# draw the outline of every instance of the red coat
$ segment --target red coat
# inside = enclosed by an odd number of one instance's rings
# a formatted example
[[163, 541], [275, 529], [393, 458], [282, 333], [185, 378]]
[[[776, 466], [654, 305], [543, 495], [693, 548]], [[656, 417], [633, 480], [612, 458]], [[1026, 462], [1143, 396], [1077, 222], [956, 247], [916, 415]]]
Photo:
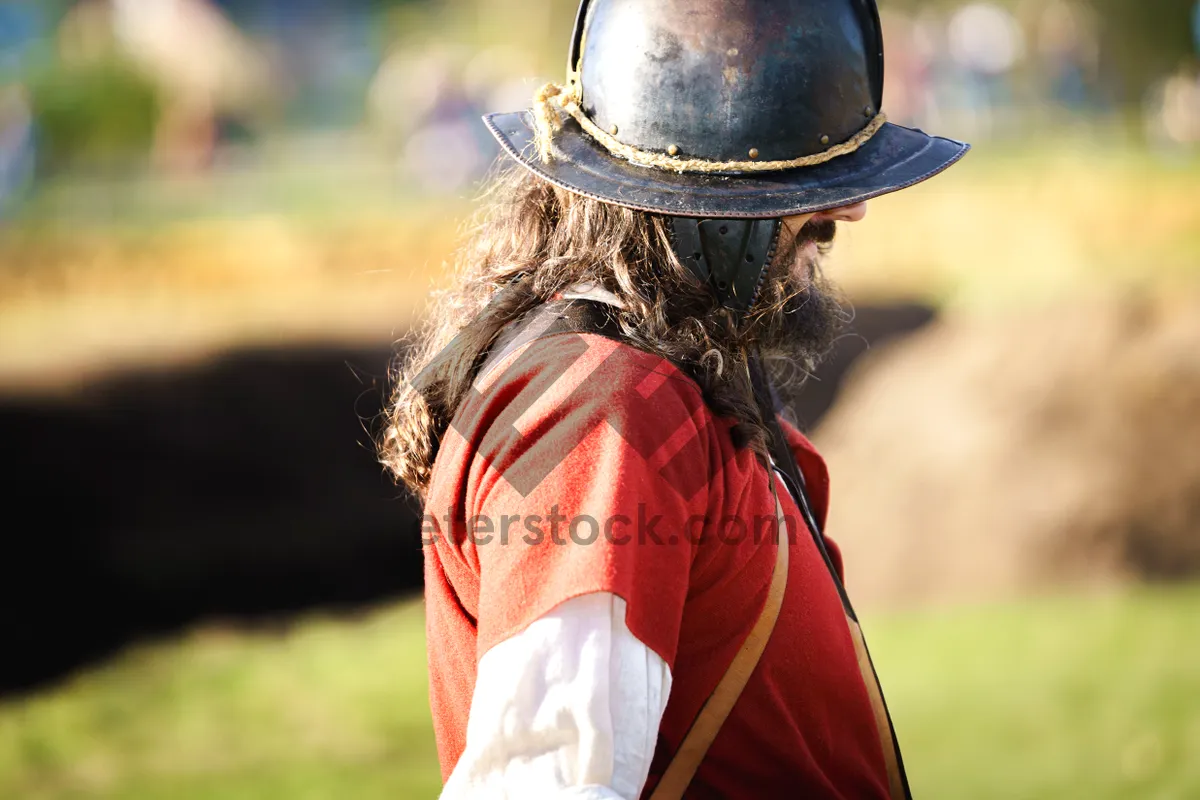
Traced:
[[[628, 629], [667, 662], [674, 678], [645, 794], [652, 789], [702, 704], [724, 672], [763, 605], [773, 565], [775, 508], [766, 471], [750, 451], [733, 447], [730, 421], [713, 417], [697, 385], [666, 360], [600, 336], [564, 333], [537, 340], [499, 365], [460, 410], [440, 446], [426, 507], [425, 571], [431, 700], [443, 777], [447, 778], [463, 751], [478, 657], [567, 599], [592, 592], [613, 592], [626, 600]], [[837, 589], [790, 496], [781, 491], [791, 547], [788, 588], [775, 630], [753, 675], [694, 778], [687, 797], [763, 798], [767, 797], [886, 798], [888, 778], [878, 730]], [[798, 430], [785, 428], [806, 480], [818, 522], [823, 525], [828, 503], [828, 476], [823, 460]], [[831, 554], [840, 573], [841, 555], [830, 541]]]

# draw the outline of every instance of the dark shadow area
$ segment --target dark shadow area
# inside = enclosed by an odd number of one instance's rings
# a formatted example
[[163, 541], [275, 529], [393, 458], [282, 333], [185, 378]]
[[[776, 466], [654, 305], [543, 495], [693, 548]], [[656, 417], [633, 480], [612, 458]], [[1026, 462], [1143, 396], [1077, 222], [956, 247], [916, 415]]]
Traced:
[[[376, 463], [369, 432], [383, 405], [389, 348], [309, 348], [234, 352], [210, 363], [176, 370], [114, 375], [70, 396], [0, 398], [0, 437], [8, 457], [8, 504], [0, 585], [0, 694], [34, 687], [100, 658], [131, 641], [169, 632], [204, 618], [232, 618], [248, 622], [315, 608], [353, 608], [420, 590], [422, 561], [414, 509]], [[817, 422], [833, 402], [846, 370], [869, 344], [919, 328], [932, 319], [930, 310], [915, 306], [858, 309], [857, 335], [842, 338], [834, 355], [802, 394], [797, 415], [808, 427]]]
[[365, 426], [382, 408], [388, 348], [355, 350], [319, 349], [237, 352], [206, 365], [172, 371], [113, 376], [73, 396], [0, 401], [0, 437], [10, 458], [8, 484], [11, 493], [0, 598], [0, 691], [23, 688], [57, 675], [131, 640], [165, 632], [204, 617], [256, 617], [317, 607], [351, 607], [420, 588], [422, 563], [414, 512], [376, 462]]

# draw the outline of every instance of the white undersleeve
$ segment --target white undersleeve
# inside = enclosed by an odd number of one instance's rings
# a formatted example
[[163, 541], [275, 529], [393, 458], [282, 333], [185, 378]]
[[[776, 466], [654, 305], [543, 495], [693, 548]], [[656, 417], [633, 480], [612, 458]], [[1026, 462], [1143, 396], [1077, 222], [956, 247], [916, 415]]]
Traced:
[[556, 798], [583, 800], [637, 800], [645, 784], [672, 681], [668, 665], [625, 627], [626, 601], [610, 593], [595, 593], [567, 600], [514, 636], [492, 647], [480, 660], [468, 723], [466, 746], [440, 796], [445, 800]]

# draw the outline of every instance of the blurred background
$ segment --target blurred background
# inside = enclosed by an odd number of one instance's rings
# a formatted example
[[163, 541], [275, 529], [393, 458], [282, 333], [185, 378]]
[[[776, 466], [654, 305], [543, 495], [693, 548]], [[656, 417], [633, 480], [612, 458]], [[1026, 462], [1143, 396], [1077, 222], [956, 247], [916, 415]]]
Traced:
[[[526, 107], [535, 87], [562, 77], [574, 0], [0, 0], [0, 433], [7, 469], [0, 580], [0, 798], [435, 798], [439, 783], [426, 688], [420, 552], [412, 503], [380, 472], [371, 448], [391, 358], [414, 329], [497, 150], [478, 116]], [[797, 416], [830, 460], [834, 481], [831, 535], [840, 542], [918, 796], [953, 798], [1200, 798], [1200, 42], [1200, 4], [1192, 0], [882, 0], [888, 61], [885, 109], [893, 121], [974, 142], [975, 152], [943, 177], [873, 203], [867, 221], [843, 230], [829, 266], [855, 306], [855, 327], [797, 401]]]

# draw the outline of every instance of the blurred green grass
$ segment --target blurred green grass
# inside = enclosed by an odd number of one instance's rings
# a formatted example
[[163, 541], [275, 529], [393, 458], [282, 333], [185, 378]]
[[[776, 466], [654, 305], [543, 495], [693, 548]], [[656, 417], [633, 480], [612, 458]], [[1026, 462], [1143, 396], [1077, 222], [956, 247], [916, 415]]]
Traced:
[[972, 609], [962, 608], [877, 618], [867, 615], [864, 624], [904, 748], [915, 795], [932, 798], [1095, 798], [1200, 798], [1200, 637], [1196, 637], [1196, 620], [1200, 618], [1200, 585], [1167, 588], [1147, 588], [1109, 596], [1046, 599]]
[[[405, 603], [357, 619], [311, 618], [279, 632], [234, 632], [218, 627], [202, 628], [174, 641], [132, 649], [108, 664], [37, 695], [0, 704], [0, 797], [29, 798], [410, 798], [435, 797], [440, 785], [428, 706], [421, 603]], [[1200, 639], [1194, 634], [1200, 613], [1200, 584], [1100, 596], [1046, 599], [983, 607], [866, 615], [865, 625], [905, 748], [914, 792], [922, 798], [1184, 798], [1200, 796]]]

